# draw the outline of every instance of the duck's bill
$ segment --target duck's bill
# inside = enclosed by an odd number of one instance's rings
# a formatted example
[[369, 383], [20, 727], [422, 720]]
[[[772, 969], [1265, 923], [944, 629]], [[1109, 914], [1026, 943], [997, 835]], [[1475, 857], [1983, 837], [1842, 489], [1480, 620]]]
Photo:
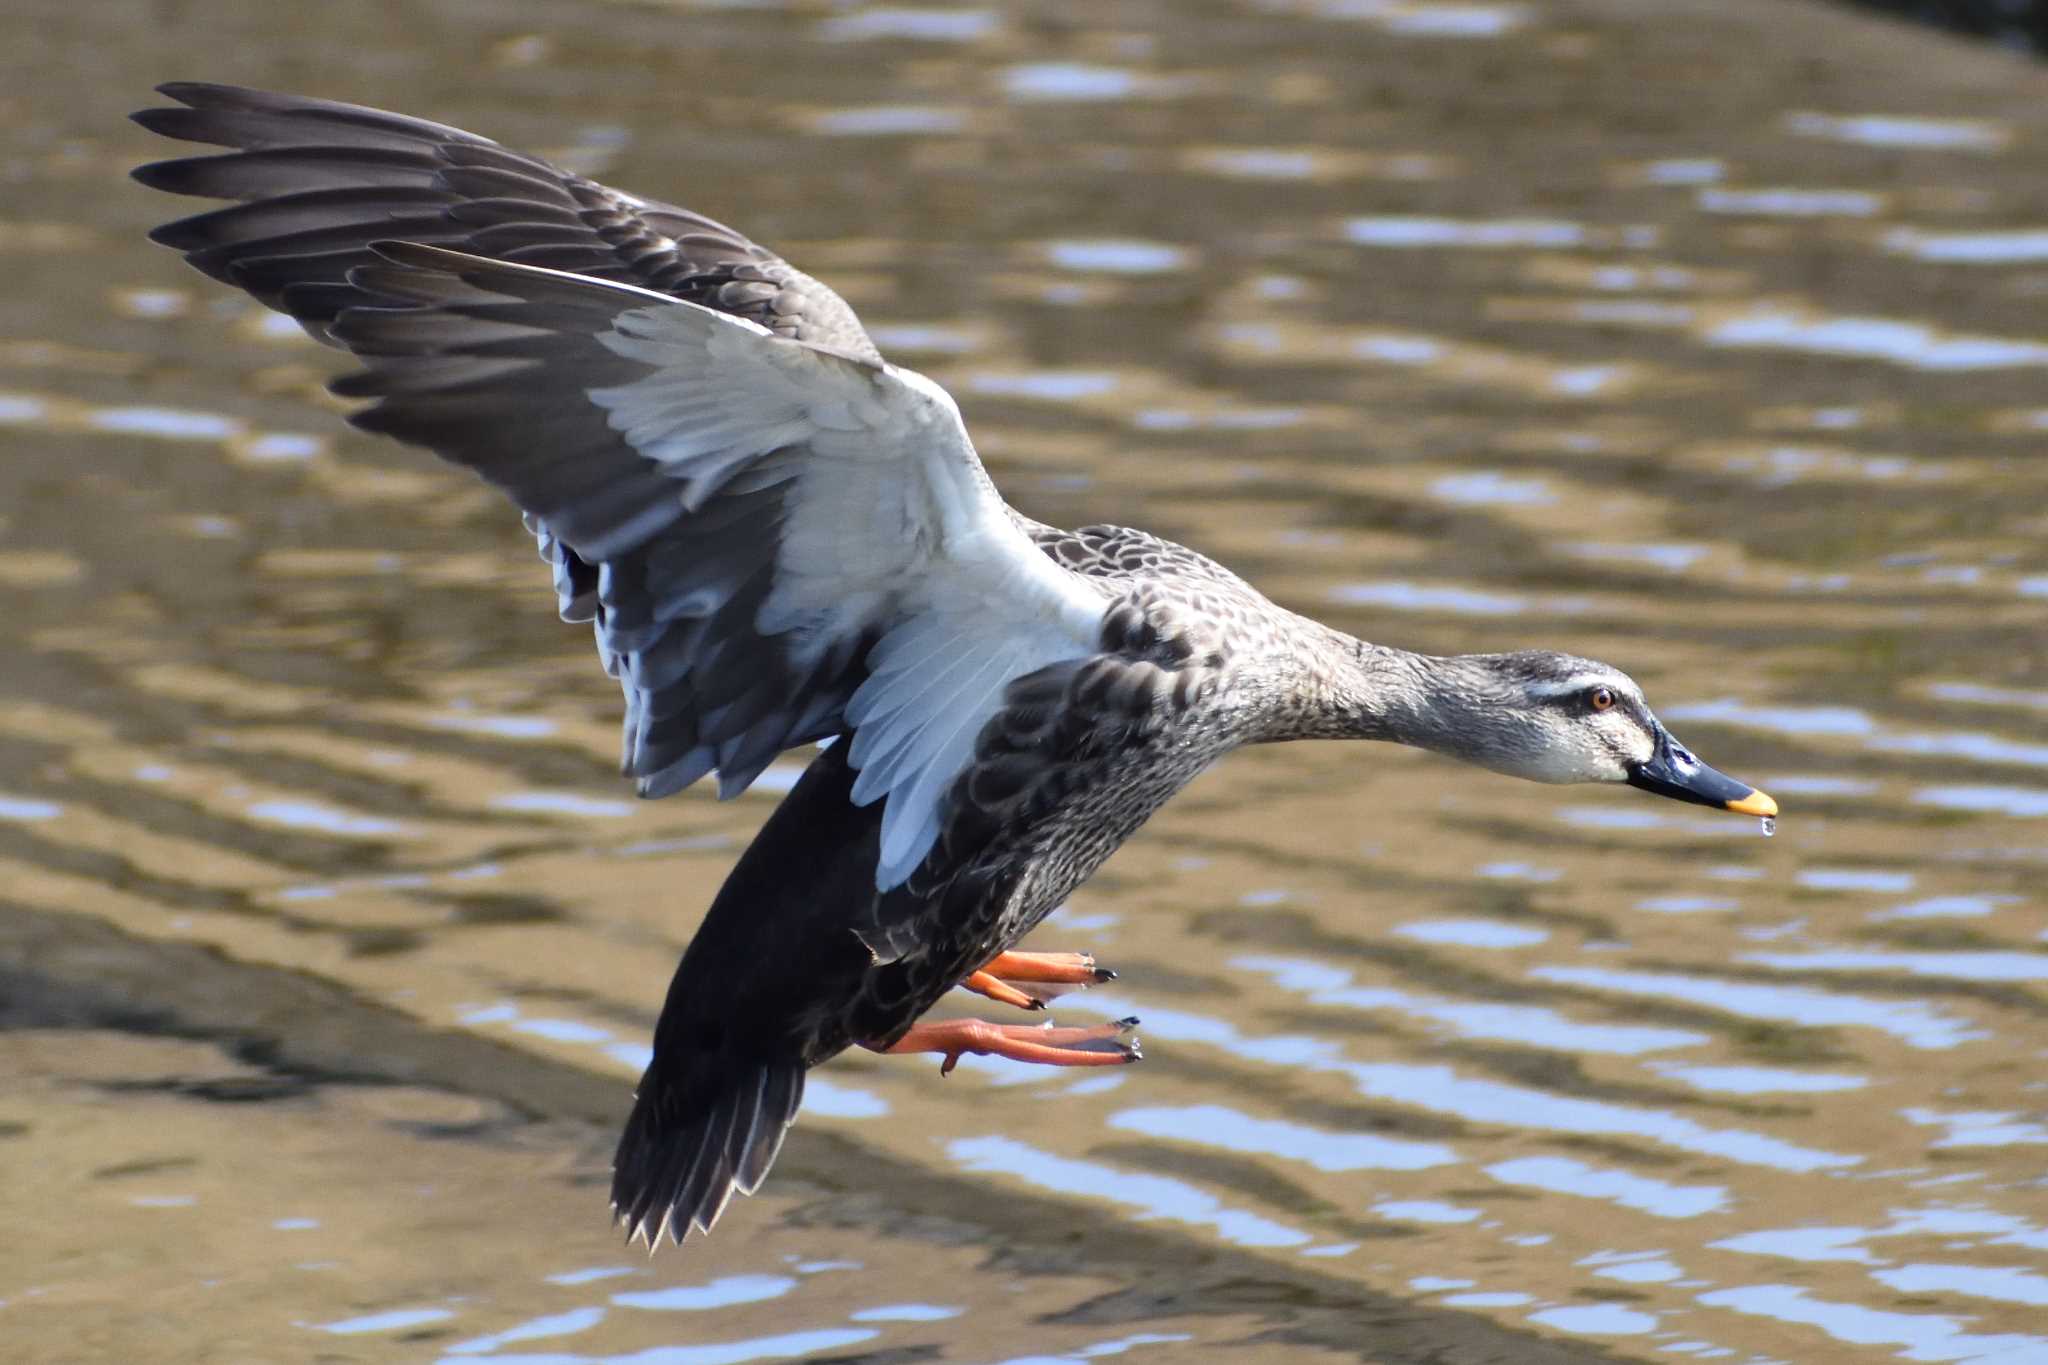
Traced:
[[1627, 777], [1629, 784], [1659, 795], [1752, 816], [1769, 817], [1777, 815], [1777, 803], [1767, 794], [1705, 765], [1666, 732], [1660, 732], [1657, 748], [1650, 759], [1636, 766]]

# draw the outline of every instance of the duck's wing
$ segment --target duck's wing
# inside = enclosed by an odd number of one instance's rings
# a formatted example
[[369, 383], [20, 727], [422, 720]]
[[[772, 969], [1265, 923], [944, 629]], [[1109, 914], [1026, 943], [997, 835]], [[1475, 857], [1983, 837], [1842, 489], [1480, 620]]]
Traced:
[[324, 329], [366, 366], [332, 385], [339, 395], [374, 400], [352, 423], [430, 448], [505, 489], [555, 560], [564, 616], [593, 619], [602, 658], [626, 691], [625, 766], [645, 796], [669, 794], [716, 767], [725, 796], [741, 791], [782, 748], [850, 730], [859, 804], [885, 799], [877, 887], [902, 883], [936, 841], [942, 795], [971, 759], [974, 741], [1012, 679], [1096, 649], [1106, 594], [1041, 554], [1013, 522], [978, 461], [953, 401], [929, 379], [861, 356], [788, 339], [752, 322], [628, 284], [410, 244], [384, 243], [346, 281], [370, 302], [343, 307]]
[[375, 302], [348, 279], [353, 268], [375, 263], [371, 243], [393, 240], [439, 245], [483, 257], [550, 268], [649, 289], [755, 321], [778, 335], [878, 361], [879, 357], [853, 312], [834, 292], [736, 231], [687, 209], [618, 191], [461, 129], [361, 106], [215, 84], [180, 82], [157, 87], [180, 106], [139, 111], [134, 121], [164, 136], [232, 150], [143, 165], [135, 178], [160, 190], [243, 202], [163, 225], [150, 237], [182, 252], [195, 267], [296, 318], [315, 339], [334, 344], [327, 328], [345, 308]]
[[742, 791], [780, 750], [854, 728], [863, 803], [887, 797], [878, 885], [900, 883], [935, 839], [939, 799], [1009, 679], [1089, 648], [1103, 595], [1038, 555], [988, 483], [950, 399], [925, 378], [885, 366], [851, 309], [835, 293], [734, 230], [681, 208], [617, 191], [460, 129], [364, 107], [217, 85], [178, 83], [159, 88], [183, 107], [146, 110], [135, 119], [160, 134], [232, 150], [146, 165], [135, 176], [156, 188], [241, 202], [158, 228], [152, 237], [367, 362], [336, 390], [379, 401], [351, 419], [470, 466], [512, 494], [553, 569], [564, 619], [594, 622], [601, 655], [626, 692], [624, 765], [643, 795], [664, 796], [716, 768], [723, 796]]

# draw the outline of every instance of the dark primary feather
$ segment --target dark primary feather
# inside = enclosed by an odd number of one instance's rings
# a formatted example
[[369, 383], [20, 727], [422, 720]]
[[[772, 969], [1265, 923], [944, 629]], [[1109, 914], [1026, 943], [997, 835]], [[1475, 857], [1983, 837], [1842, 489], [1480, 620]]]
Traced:
[[647, 288], [759, 323], [780, 335], [878, 361], [879, 355], [852, 311], [835, 293], [736, 231], [678, 206], [628, 195], [471, 133], [419, 119], [342, 103], [203, 83], [179, 82], [157, 88], [186, 107], [145, 110], [133, 116], [140, 125], [169, 137], [235, 149], [221, 154], [151, 163], [133, 173], [141, 183], [170, 192], [247, 202], [172, 222], [152, 232], [151, 239], [183, 251], [194, 266], [295, 317], [319, 340], [343, 308], [378, 301], [373, 292], [349, 283], [350, 270], [375, 263], [372, 243], [393, 240], [439, 245], [487, 258], [566, 270]]

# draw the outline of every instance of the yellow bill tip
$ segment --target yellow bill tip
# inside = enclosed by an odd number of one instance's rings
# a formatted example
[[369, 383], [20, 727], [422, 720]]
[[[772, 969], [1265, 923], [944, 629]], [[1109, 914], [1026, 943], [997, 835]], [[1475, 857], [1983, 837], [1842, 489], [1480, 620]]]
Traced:
[[1762, 791], [1753, 789], [1745, 796], [1728, 801], [1725, 808], [1732, 812], [1757, 817], [1775, 817], [1778, 813], [1778, 806], [1774, 799]]

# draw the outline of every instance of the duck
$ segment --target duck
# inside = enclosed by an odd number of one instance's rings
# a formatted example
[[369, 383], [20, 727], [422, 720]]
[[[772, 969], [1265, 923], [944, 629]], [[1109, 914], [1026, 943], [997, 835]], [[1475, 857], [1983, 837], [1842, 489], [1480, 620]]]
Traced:
[[1704, 764], [1666, 730], [1631, 677], [1606, 663], [1548, 649], [1438, 657], [1362, 640], [1278, 605], [1212, 558], [1137, 528], [1047, 526], [1007, 505], [979, 459], [955, 400], [932, 379], [887, 361], [844, 299], [761, 244], [697, 212], [616, 189], [458, 128], [358, 105], [217, 84], [174, 82], [134, 120], [153, 133], [215, 150], [139, 166], [133, 178], [157, 191], [229, 202], [149, 233], [206, 275], [243, 291], [358, 363], [329, 388], [362, 404], [346, 420], [474, 471], [517, 506], [551, 575], [561, 619], [587, 626], [623, 697], [622, 769], [643, 798], [667, 797], [711, 776], [722, 799], [740, 794], [784, 751], [813, 746], [816, 754], [730, 871], [676, 967], [613, 1162], [612, 1212], [649, 1249], [711, 1231], [735, 1194], [760, 1188], [798, 1111], [808, 1072], [854, 1046], [885, 1054], [992, 1055], [1055, 1067], [1123, 1066], [1141, 1059], [1134, 1019], [1080, 1027], [925, 1018], [956, 987], [1025, 1011], [1113, 976], [1087, 953], [1025, 952], [1016, 946], [1185, 784], [1239, 746], [1301, 740], [1391, 741], [1541, 784], [1624, 783], [1664, 798], [1770, 819], [1771, 797]]

